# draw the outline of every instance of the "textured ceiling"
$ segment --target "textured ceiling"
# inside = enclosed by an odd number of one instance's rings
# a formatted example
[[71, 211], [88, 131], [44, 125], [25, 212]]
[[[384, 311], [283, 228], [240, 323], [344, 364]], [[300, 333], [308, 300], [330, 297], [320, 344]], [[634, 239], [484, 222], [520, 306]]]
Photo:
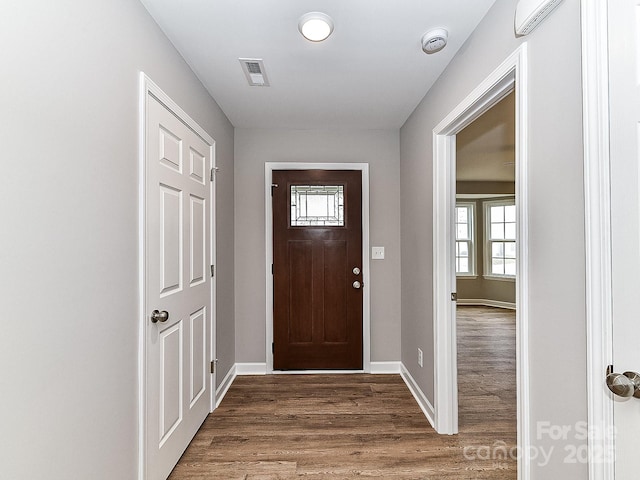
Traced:
[[[210, 0], [141, 0], [145, 6], [236, 127], [269, 128], [344, 128], [395, 129], [402, 125], [491, 6], [495, 0]], [[311, 43], [298, 33], [298, 19], [309, 11], [321, 11], [333, 17], [336, 29], [324, 43]], [[271, 87], [249, 87], [237, 58], [263, 58]], [[421, 51], [421, 38], [425, 32], [440, 26], [449, 30], [449, 45], [439, 53], [427, 55]]]

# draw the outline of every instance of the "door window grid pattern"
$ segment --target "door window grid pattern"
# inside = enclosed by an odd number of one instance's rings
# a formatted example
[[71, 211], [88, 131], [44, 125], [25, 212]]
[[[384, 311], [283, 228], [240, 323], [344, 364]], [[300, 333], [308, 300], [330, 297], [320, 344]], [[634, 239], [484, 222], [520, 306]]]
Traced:
[[456, 274], [459, 276], [471, 276], [475, 274], [474, 249], [474, 211], [473, 204], [467, 204], [457, 203], [455, 210], [456, 253]]
[[504, 203], [495, 203], [486, 203], [487, 227], [487, 244], [488, 272], [490, 276], [516, 277], [516, 208], [514, 202]]
[[345, 225], [344, 220], [344, 185], [338, 185], [333, 186], [327, 185], [313, 186], [307, 185], [292, 185], [290, 194], [291, 200], [291, 217], [290, 224], [292, 227], [301, 226], [333, 226], [340, 227]]

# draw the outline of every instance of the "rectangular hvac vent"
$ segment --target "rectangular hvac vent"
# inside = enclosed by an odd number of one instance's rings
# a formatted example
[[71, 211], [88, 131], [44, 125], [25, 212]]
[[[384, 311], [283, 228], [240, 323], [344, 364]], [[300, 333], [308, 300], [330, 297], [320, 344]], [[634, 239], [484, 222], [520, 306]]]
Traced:
[[269, 86], [269, 82], [265, 70], [263, 60], [259, 59], [239, 58], [245, 76], [250, 86]]
[[246, 62], [247, 68], [250, 74], [262, 74], [262, 71], [259, 63], [257, 62]]

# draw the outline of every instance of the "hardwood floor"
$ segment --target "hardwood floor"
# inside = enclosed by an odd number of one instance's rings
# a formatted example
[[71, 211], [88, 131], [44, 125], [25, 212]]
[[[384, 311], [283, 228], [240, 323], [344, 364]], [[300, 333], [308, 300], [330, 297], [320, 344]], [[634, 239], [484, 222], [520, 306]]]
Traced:
[[[457, 306], [458, 379], [459, 401], [459, 430], [461, 436], [489, 429], [496, 442], [504, 441], [509, 452], [517, 443], [516, 327], [515, 311], [489, 307]], [[516, 478], [516, 461], [510, 458], [500, 464], [511, 471], [511, 475], [503, 478]], [[492, 442], [487, 445], [492, 447], [492, 453], [498, 453]]]
[[515, 443], [515, 325], [513, 312], [475, 307], [459, 307], [460, 434], [453, 436], [436, 435], [400, 377], [396, 375], [280, 375], [237, 378], [218, 409], [209, 416], [172, 473], [169, 480], [240, 479], [345, 479], [365, 477], [399, 479], [481, 479], [510, 480], [516, 478], [515, 459], [490, 458], [502, 452], [501, 447], [511, 448]]

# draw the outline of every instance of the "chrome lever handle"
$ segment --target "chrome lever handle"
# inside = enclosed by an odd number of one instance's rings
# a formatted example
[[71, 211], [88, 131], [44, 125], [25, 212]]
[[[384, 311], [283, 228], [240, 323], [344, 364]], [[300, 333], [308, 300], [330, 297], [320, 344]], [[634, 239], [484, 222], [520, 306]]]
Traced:
[[629, 398], [631, 397], [640, 398], [640, 374], [630, 371], [625, 372], [621, 374], [612, 372], [614, 367], [610, 366], [607, 371], [606, 382], [607, 386], [612, 393], [623, 398]]
[[162, 323], [166, 322], [169, 318], [169, 312], [165, 311], [154, 310], [151, 314], [151, 322], [155, 324], [156, 323], [160, 322]]

